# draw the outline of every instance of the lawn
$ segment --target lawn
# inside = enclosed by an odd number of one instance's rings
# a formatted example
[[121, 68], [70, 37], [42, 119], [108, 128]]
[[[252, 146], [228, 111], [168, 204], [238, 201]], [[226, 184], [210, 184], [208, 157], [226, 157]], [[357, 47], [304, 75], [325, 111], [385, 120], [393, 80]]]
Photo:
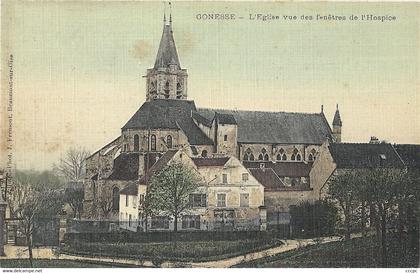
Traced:
[[[100, 263], [94, 263], [82, 261], [59, 260], [53, 259], [34, 259], [34, 267], [37, 268], [98, 268], [115, 267], [119, 267], [114, 265]], [[0, 268], [29, 268], [30, 266], [28, 259], [0, 259]]]
[[92, 256], [115, 257], [119, 257], [141, 259], [155, 259], [188, 262], [208, 261], [231, 257], [279, 245], [282, 243], [278, 240], [274, 240], [248, 239], [247, 240], [227, 241], [207, 241], [185, 242], [135, 243], [97, 243], [77, 242], [67, 246], [63, 250], [65, 253]]
[[[241, 264], [235, 267], [258, 267], [275, 268], [279, 267], [296, 268], [323, 267], [327, 268], [344, 267], [358, 268], [363, 267], [382, 267], [381, 262], [381, 256], [380, 247], [373, 236], [366, 238], [361, 238], [353, 239], [347, 242], [343, 241], [310, 246], [280, 254]], [[398, 250], [398, 241], [395, 237], [388, 240], [388, 267], [402, 267], [417, 268], [419, 264], [418, 250], [407, 251], [405, 255], [401, 255], [401, 251]]]

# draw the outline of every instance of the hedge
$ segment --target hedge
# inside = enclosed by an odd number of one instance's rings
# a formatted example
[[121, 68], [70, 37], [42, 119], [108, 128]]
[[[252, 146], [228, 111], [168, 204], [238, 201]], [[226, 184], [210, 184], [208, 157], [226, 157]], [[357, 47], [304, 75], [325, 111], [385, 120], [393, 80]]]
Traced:
[[161, 242], [181, 241], [185, 242], [194, 241], [232, 241], [250, 239], [269, 240], [273, 238], [283, 238], [282, 234], [276, 231], [205, 231], [183, 232], [132, 232], [125, 231], [121, 232], [95, 233], [66, 233], [64, 237], [64, 243], [68, 244], [76, 241], [87, 242], [126, 243], [138, 243]]

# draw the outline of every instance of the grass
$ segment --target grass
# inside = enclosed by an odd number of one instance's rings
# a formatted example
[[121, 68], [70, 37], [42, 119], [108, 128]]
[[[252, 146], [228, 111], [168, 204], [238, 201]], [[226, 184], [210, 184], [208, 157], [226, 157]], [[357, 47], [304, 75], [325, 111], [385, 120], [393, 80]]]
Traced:
[[136, 243], [94, 243], [78, 242], [67, 246], [63, 249], [65, 253], [90, 256], [113, 257], [143, 259], [157, 259], [172, 261], [195, 262], [215, 260], [227, 258], [280, 245], [282, 243], [276, 239], [268, 240], [246, 239], [248, 240], [226, 241], [207, 241], [185, 242]]
[[[117, 265], [113, 265], [105, 263], [99, 263], [82, 261], [78, 260], [72, 261], [68, 260], [46, 259], [34, 259], [34, 268], [101, 268], [120, 267]], [[29, 268], [30, 264], [28, 259], [0, 259], [0, 268]]]
[[[380, 246], [378, 244], [375, 237], [368, 237], [366, 238], [358, 238], [347, 241], [342, 241], [304, 247], [299, 249], [256, 260], [254, 261], [240, 264], [235, 267], [260, 267], [275, 268], [279, 267], [298, 268], [320, 267], [327, 268], [348, 267], [352, 268], [369, 267], [382, 267]], [[388, 244], [388, 267], [412, 267], [417, 268], [419, 264], [418, 249], [411, 250], [402, 255], [402, 251], [399, 250], [398, 239], [390, 234]]]

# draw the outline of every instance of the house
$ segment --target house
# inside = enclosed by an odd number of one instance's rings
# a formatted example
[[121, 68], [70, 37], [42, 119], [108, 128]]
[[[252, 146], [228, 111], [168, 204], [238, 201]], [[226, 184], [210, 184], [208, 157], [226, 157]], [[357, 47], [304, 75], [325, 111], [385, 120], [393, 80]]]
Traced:
[[340, 175], [353, 170], [366, 170], [374, 168], [401, 169], [405, 169], [406, 165], [405, 164], [396, 150], [391, 144], [383, 143], [332, 143], [326, 142], [321, 147], [317, 159], [314, 163], [310, 173], [310, 180], [314, 187], [315, 194], [320, 198], [324, 198], [327, 194], [327, 186], [329, 181], [335, 176]]
[[[265, 230], [266, 216], [264, 204], [264, 188], [242, 164], [239, 160], [233, 157], [205, 158], [191, 158], [184, 150], [170, 150], [163, 155], [148, 171], [138, 184], [132, 184], [122, 190], [120, 194], [120, 228], [133, 231], [140, 230], [146, 230], [173, 230], [174, 220], [162, 214], [149, 217], [145, 220], [142, 209], [142, 205], [147, 188], [147, 184], [152, 176], [170, 164], [181, 163], [194, 171], [200, 179], [198, 189], [190, 195], [190, 208], [184, 212], [178, 224], [178, 230]], [[134, 203], [137, 199], [136, 210]]]

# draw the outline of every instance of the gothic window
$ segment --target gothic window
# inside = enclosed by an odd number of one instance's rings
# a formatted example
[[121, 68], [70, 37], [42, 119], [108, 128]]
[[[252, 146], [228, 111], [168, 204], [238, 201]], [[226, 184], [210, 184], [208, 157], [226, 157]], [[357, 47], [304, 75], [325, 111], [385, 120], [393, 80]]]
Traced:
[[139, 141], [139, 137], [136, 133], [136, 135], [134, 135], [134, 142], [133, 140], [134, 144], [133, 142], [134, 146], [133, 144], [134, 148], [134, 151], [139, 151], [139, 143], [140, 145]]
[[308, 157], [309, 162], [310, 161], [314, 161], [316, 158], [315, 153], [316, 155], [316, 150], [314, 149], [312, 149]]
[[169, 81], [166, 81], [164, 89], [165, 94], [165, 98], [169, 98]]
[[177, 91], [180, 92], [182, 91], [182, 86], [180, 82], [178, 82], [177, 85]]
[[291, 160], [294, 161], [301, 161], [301, 156], [297, 149], [295, 148], [293, 151], [293, 153], [291, 157]]
[[156, 92], [156, 84], [153, 80], [150, 84], [149, 91], [152, 93]]
[[287, 159], [287, 157], [285, 153], [284, 149], [281, 148], [279, 151], [279, 153], [277, 155], [277, 161], [286, 161]]
[[292, 179], [291, 182], [291, 186], [293, 187], [297, 186], [297, 180], [296, 179]]
[[269, 161], [269, 157], [267, 153], [265, 148], [264, 147], [261, 151], [261, 152], [258, 158], [259, 161]]
[[251, 148], [248, 148], [245, 153], [243, 159], [245, 161], [254, 161], [254, 155], [253, 155], [251, 150], [249, 149]]
[[207, 150], [203, 150], [201, 154], [202, 157], [207, 157], [208, 153]]
[[166, 140], [167, 144], [167, 146], [170, 150], [172, 147], [172, 136], [170, 135], [168, 135]]
[[156, 137], [155, 135], [151, 135], [150, 138], [150, 147], [151, 151], [156, 151]]
[[119, 209], [119, 197], [120, 199], [119, 189], [118, 187], [114, 187], [112, 191], [112, 210], [114, 211], [118, 211]]

